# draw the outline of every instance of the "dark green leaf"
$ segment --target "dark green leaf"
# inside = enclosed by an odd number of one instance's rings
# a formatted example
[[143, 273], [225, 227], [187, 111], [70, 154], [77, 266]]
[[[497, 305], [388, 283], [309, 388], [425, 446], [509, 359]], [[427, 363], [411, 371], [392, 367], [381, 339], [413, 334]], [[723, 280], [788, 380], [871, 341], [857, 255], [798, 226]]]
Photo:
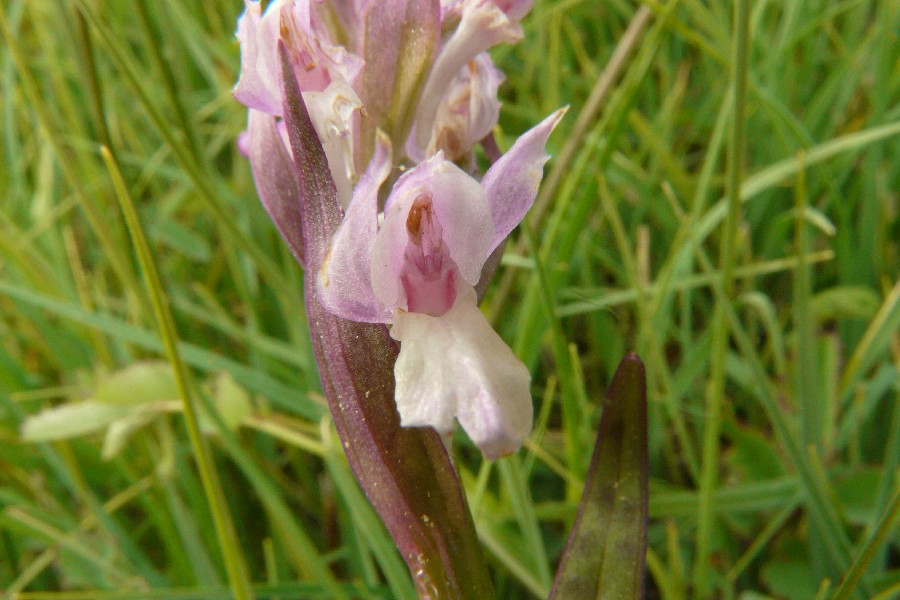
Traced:
[[604, 408], [579, 510], [560, 563], [550, 598], [563, 600], [582, 599], [621, 600], [642, 598], [644, 594], [648, 507], [647, 426], [646, 382], [644, 366], [636, 354], [630, 353], [622, 360], [615, 374]]

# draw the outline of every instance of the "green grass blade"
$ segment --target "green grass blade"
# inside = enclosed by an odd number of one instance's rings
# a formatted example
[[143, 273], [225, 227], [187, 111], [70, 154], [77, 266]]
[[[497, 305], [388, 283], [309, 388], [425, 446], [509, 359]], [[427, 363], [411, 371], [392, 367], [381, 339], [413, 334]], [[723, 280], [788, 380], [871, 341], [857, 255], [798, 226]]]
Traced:
[[113, 156], [108, 149], [102, 148], [102, 154], [112, 178], [147, 286], [167, 355], [173, 369], [194, 454], [215, 525], [232, 592], [236, 600], [250, 600], [254, 597], [228, 506], [225, 501], [221, 484], [204, 437], [200, 430], [198, 414], [189, 386], [189, 375], [178, 348], [178, 336], [165, 292], [157, 270], [155, 262], [130, 195]]

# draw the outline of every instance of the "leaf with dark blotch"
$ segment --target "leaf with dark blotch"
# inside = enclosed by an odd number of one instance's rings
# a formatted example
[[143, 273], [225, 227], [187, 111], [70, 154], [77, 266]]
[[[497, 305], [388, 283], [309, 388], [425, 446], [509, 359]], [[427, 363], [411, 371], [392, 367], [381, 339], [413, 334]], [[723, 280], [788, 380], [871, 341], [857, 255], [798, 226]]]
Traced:
[[550, 598], [562, 600], [583, 599], [621, 600], [643, 598], [644, 592], [648, 495], [646, 382], [644, 366], [636, 354], [630, 353], [621, 362], [615, 374], [604, 408], [579, 510], [560, 563]]
[[349, 322], [327, 312], [316, 299], [316, 275], [326, 255], [330, 240], [342, 217], [324, 152], [316, 135], [283, 47], [279, 45], [284, 90], [284, 116], [295, 161], [300, 192], [304, 248], [307, 264], [305, 287], [307, 312], [323, 388], [351, 467], [366, 494], [384, 521], [411, 572], [420, 596], [439, 598], [493, 598], [492, 586], [462, 490], [439, 435], [431, 428], [401, 428], [394, 400], [394, 363], [399, 349], [384, 325]]

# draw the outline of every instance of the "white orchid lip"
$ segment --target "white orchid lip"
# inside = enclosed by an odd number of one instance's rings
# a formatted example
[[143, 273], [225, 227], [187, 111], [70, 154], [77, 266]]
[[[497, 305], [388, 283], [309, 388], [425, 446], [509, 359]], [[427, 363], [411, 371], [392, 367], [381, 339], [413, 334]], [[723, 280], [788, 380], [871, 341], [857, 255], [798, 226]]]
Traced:
[[496, 459], [516, 451], [531, 430], [533, 413], [530, 391], [530, 375], [527, 369], [492, 328], [477, 306], [474, 288], [467, 286], [460, 289], [453, 307], [440, 317], [398, 310], [390, 335], [402, 343], [395, 368], [396, 398], [402, 424], [408, 426], [431, 426], [443, 433], [451, 431], [455, 417], [475, 444], [480, 447], [486, 458]]

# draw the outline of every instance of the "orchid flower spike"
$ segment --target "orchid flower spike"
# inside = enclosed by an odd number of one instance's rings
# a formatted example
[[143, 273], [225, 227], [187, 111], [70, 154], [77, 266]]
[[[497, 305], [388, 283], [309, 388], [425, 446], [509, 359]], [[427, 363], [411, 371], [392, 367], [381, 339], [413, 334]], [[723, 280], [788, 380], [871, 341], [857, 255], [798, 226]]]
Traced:
[[[475, 288], [488, 258], [526, 214], [535, 198], [546, 160], [545, 143], [564, 111], [556, 112], [520, 138], [479, 181], [461, 168], [474, 166], [473, 147], [496, 127], [499, 110], [496, 91], [503, 78], [485, 51], [500, 43], [518, 41], [523, 34], [519, 21], [531, 9], [532, 0], [272, 0], [263, 15], [259, 0], [245, 0], [245, 12], [238, 21], [237, 36], [241, 45], [241, 76], [232, 94], [249, 108], [247, 132], [239, 140], [239, 150], [249, 158], [260, 199], [299, 261], [309, 260], [322, 306], [336, 316], [354, 321], [387, 324], [401, 348], [395, 365], [396, 401], [403, 426], [432, 426], [446, 434], [457, 420], [489, 459], [517, 450], [532, 426], [529, 372], [490, 326], [478, 308]], [[301, 185], [285, 123], [285, 82], [297, 89], [322, 146], [344, 219], [333, 235], [325, 261], [319, 242], [313, 252], [300, 232], [309, 222]], [[381, 208], [378, 192], [398, 165], [406, 166]]]
[[521, 137], [479, 182], [439, 153], [401, 176], [388, 196], [379, 226], [378, 191], [390, 172], [390, 145], [386, 137], [379, 135], [372, 161], [354, 191], [353, 198], [318, 275], [318, 294], [324, 307], [338, 316], [356, 321], [392, 324], [391, 335], [400, 342], [400, 353], [395, 366], [396, 400], [403, 426], [432, 426], [442, 433], [451, 432], [455, 418], [489, 460], [516, 451], [532, 428], [532, 409], [529, 372], [494, 331], [478, 307], [474, 287], [491, 252], [507, 237], [533, 204], [548, 155], [544, 151], [546, 141], [566, 110], [557, 111]]

